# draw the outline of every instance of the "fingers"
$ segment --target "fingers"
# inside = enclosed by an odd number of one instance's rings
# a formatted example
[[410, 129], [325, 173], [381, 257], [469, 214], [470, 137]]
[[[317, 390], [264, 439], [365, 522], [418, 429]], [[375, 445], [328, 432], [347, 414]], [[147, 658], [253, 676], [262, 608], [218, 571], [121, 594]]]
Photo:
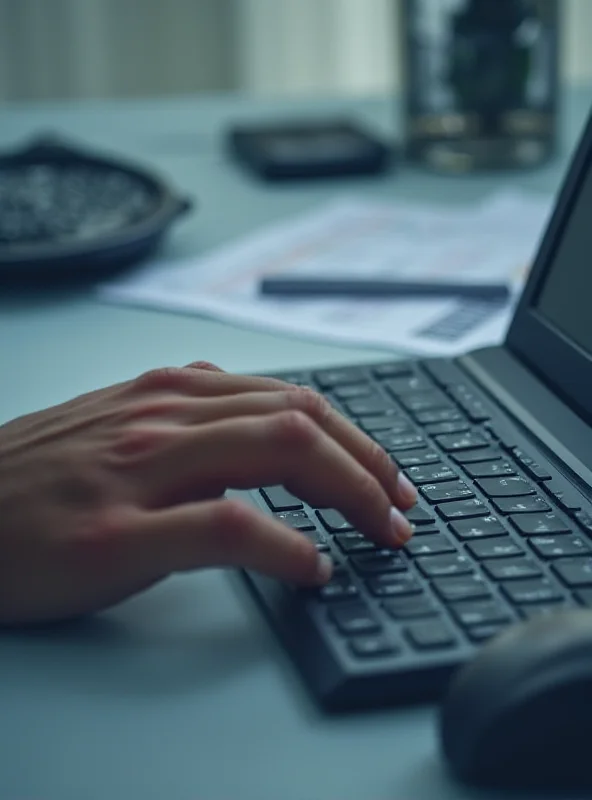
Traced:
[[396, 506], [405, 510], [413, 506], [417, 499], [417, 490], [399, 470], [396, 465], [383, 449], [333, 408], [320, 394], [307, 390], [293, 388], [286, 391], [252, 392], [187, 402], [175, 417], [179, 420], [181, 413], [188, 423], [202, 424], [224, 419], [243, 416], [266, 415], [289, 410], [302, 411], [317, 423], [327, 434], [333, 438], [370, 472], [376, 477]]
[[[208, 455], [209, 467], [202, 463], [204, 432], [182, 430], [171, 435], [176, 441], [158, 449], [161, 457], [154, 460], [159, 478], [150, 475], [147, 484], [154, 497], [153, 505], [216, 496], [229, 487], [256, 488], [255, 475], [265, 475], [258, 484], [292, 482], [294, 493], [307, 492], [303, 499], [318, 497], [317, 505], [334, 505], [360, 528], [360, 514], [366, 514], [364, 527], [374, 539], [385, 541], [384, 534], [378, 532], [379, 527], [385, 530], [385, 497], [401, 538], [408, 536], [409, 526], [392, 508], [409, 509], [417, 500], [416, 490], [379, 445], [341, 415], [320, 395], [309, 390], [299, 389], [276, 379], [228, 374], [207, 362], [195, 362], [185, 368], [156, 370], [140, 376], [130, 387], [139, 404], [136, 417], [163, 417], [163, 428], [173, 422], [183, 422], [187, 412], [189, 425], [210, 425], [215, 421], [268, 416], [291, 410], [300, 413], [325, 434], [325, 442], [318, 445], [326, 461], [340, 465], [340, 476], [348, 463], [345, 488], [340, 486], [341, 496], [334, 499], [337, 491], [334, 477], [323, 474], [313, 487], [310, 479], [297, 472], [299, 468], [315, 475], [320, 466], [305, 467], [302, 460], [292, 476], [288, 452], [270, 454], [265, 446], [254, 460], [229, 442], [222, 451]], [[360, 513], [359, 496], [361, 491], [374, 496], [378, 511], [368, 511], [366, 503]], [[361, 488], [351, 488], [351, 480], [362, 480]], [[378, 515], [383, 516], [381, 525], [374, 518]]]
[[331, 576], [331, 561], [318, 552], [314, 544], [303, 535], [265, 515], [254, 508], [234, 500], [219, 500], [209, 502], [179, 506], [170, 509], [139, 513], [116, 532], [118, 558], [129, 565], [130, 581], [161, 571], [167, 573], [191, 570], [204, 567], [229, 566], [252, 569], [289, 582], [314, 585], [325, 583]]
[[400, 472], [396, 464], [381, 447], [341, 414], [336, 411], [320, 394], [307, 390], [299, 390], [298, 407], [304, 411], [371, 473], [376, 477], [387, 492], [395, 505], [405, 510], [410, 508], [417, 502], [417, 490], [408, 478]]
[[[196, 397], [209, 397], [255, 391], [278, 391], [285, 390], [291, 385], [274, 378], [229, 374], [212, 365], [201, 367], [191, 365], [185, 368], [169, 367], [153, 370], [139, 376], [127, 386], [127, 391], [137, 397], [145, 394], [169, 392]], [[208, 362], [195, 362], [195, 365]]]
[[368, 470], [308, 416], [299, 411], [285, 411], [277, 414], [231, 418], [192, 428], [171, 429], [163, 436], [161, 446], [132, 465], [143, 502], [163, 503], [197, 486], [207, 485], [228, 488], [245, 489], [279, 483], [313, 506], [335, 508], [342, 512], [356, 529], [388, 547], [400, 545], [411, 536], [411, 529], [406, 519], [394, 508], [391, 497], [378, 478]]

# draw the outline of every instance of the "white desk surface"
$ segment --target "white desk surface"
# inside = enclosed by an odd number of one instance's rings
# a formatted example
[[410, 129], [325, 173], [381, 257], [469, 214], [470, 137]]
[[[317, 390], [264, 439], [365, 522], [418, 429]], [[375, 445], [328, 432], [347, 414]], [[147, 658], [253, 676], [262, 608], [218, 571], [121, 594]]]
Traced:
[[[328, 720], [313, 706], [291, 666], [235, 574], [213, 571], [173, 579], [95, 620], [64, 631], [0, 636], [0, 797], [10, 800], [268, 800], [468, 800], [483, 796], [452, 783], [442, 768], [435, 731], [436, 710], [431, 707], [392, 710]], [[592, 92], [585, 87], [565, 93], [561, 155], [551, 164], [532, 173], [451, 178], [437, 177], [408, 166], [381, 178], [269, 188], [244, 175], [224, 158], [221, 134], [232, 120], [264, 119], [297, 111], [311, 114], [337, 112], [353, 114], [388, 136], [397, 129], [396, 103], [385, 99], [265, 102], [230, 96], [133, 102], [7, 106], [0, 111], [0, 147], [14, 146], [25, 137], [49, 130], [147, 162], [165, 174], [179, 190], [197, 197], [198, 210], [175, 228], [165, 247], [172, 256], [198, 253], [271, 220], [287, 217], [346, 189], [373, 196], [461, 202], [476, 198], [508, 181], [533, 190], [555, 191], [588, 111]], [[61, 293], [51, 296], [0, 296], [0, 422], [156, 367], [206, 358], [229, 370], [251, 372], [384, 358], [385, 352], [344, 348], [234, 328], [211, 320], [98, 304], [89, 292]]]

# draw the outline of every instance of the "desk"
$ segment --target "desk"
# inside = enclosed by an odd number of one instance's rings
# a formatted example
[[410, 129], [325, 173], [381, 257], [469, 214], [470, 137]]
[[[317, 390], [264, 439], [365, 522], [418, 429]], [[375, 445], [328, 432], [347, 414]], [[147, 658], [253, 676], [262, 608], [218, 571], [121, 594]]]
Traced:
[[[452, 783], [438, 759], [434, 708], [425, 707], [327, 719], [313, 706], [288, 661], [233, 572], [211, 571], [172, 579], [88, 623], [52, 633], [3, 635], [0, 640], [0, 798], [15, 800], [319, 800], [468, 800], [478, 795]], [[352, 101], [329, 99], [279, 105], [229, 96], [148, 102], [7, 107], [1, 113], [0, 148], [41, 130], [53, 130], [154, 163], [178, 188], [199, 198], [199, 210], [177, 226], [165, 249], [173, 256], [201, 252], [261, 224], [291, 215], [346, 189], [374, 196], [466, 202], [500, 186], [501, 177], [440, 178], [408, 168], [389, 176], [352, 182], [266, 188], [225, 162], [220, 145], [220, 131], [233, 119], [262, 118], [282, 112], [354, 112], [388, 134], [399, 124], [392, 104], [379, 99]], [[336, 347], [240, 329], [204, 319], [100, 305], [88, 294], [79, 292], [46, 297], [0, 299], [0, 422], [161, 365], [182, 364], [197, 358], [212, 360], [228, 370], [249, 372], [381, 358], [385, 353]], [[550, 167], [513, 177], [525, 188], [554, 191], [586, 115], [592, 92], [582, 88], [566, 93], [561, 155]]]

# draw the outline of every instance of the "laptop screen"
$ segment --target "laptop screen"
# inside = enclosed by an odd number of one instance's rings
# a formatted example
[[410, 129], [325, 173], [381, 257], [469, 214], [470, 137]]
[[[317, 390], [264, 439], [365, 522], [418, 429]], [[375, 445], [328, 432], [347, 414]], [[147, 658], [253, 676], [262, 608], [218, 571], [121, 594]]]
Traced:
[[535, 306], [539, 314], [559, 331], [590, 354], [592, 353], [592, 169], [588, 168], [579, 187], [578, 193], [572, 202], [570, 214], [558, 242], [546, 275], [535, 299]]
[[592, 424], [592, 283], [591, 255], [592, 251], [592, 111], [585, 125], [556, 199], [556, 204], [506, 338], [505, 346], [541, 379], [577, 413]]

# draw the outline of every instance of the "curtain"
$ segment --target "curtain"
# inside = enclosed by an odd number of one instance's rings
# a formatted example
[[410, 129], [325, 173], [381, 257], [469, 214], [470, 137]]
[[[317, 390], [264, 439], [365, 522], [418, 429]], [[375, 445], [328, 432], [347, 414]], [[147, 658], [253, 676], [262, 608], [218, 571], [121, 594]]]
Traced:
[[[380, 92], [395, 87], [398, 81], [397, 50], [398, 0], [0, 0], [0, 100], [135, 96], [233, 89], [263, 94]], [[564, 72], [572, 79], [592, 80], [592, 50], [588, 42], [592, 24], [592, 0], [560, 0], [564, 14], [563, 35]]]
[[136, 96], [224, 89], [235, 86], [234, 0], [0, 0], [0, 100]]

